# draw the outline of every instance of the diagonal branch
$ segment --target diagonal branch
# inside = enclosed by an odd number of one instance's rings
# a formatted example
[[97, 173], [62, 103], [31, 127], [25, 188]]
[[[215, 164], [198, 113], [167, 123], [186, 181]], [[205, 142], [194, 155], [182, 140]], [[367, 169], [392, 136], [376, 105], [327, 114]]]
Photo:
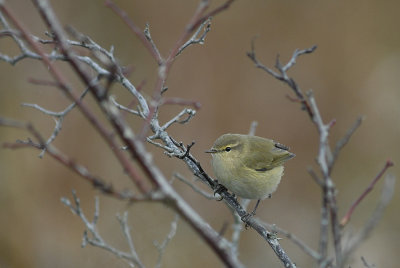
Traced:
[[36, 129], [34, 126], [28, 123], [12, 120], [0, 117], [0, 126], [5, 126], [23, 129], [27, 130], [37, 141], [36, 143], [30, 139], [26, 141], [17, 140], [17, 143], [4, 143], [3, 147], [7, 148], [14, 149], [25, 147], [31, 147], [36, 148], [40, 150], [46, 150], [49, 155], [60, 163], [67, 167], [75, 173], [83, 178], [87, 181], [91, 183], [95, 188], [100, 190], [103, 193], [114, 197], [118, 199], [134, 201], [147, 200], [149, 197], [140, 197], [136, 196], [129, 192], [119, 191], [115, 190], [111, 184], [107, 184], [104, 179], [101, 178], [90, 173], [87, 168], [77, 163], [67, 156], [55, 148], [51, 145], [46, 144], [45, 140], [42, 136]]
[[359, 127], [363, 121], [364, 119], [364, 117], [363, 116], [359, 116], [354, 123], [348, 130], [343, 138], [337, 142], [334, 150], [332, 155], [332, 159], [330, 160], [329, 167], [329, 172], [330, 174], [336, 161], [342, 148], [346, 145], [352, 136]]
[[346, 260], [357, 247], [363, 241], [369, 236], [372, 231], [377, 225], [382, 217], [384, 211], [392, 199], [394, 194], [395, 186], [395, 176], [391, 174], [387, 174], [385, 180], [384, 187], [383, 187], [380, 200], [377, 206], [369, 219], [365, 224], [359, 233], [349, 241], [344, 249], [344, 260]]
[[[203, 45], [205, 41], [205, 38], [207, 34], [211, 29], [211, 17], [210, 17], [202, 23], [201, 24], [191, 38], [184, 44], [180, 47], [175, 57], [179, 56], [183, 51], [185, 49], [190, 46], [194, 44], [199, 44]], [[199, 36], [200, 33], [203, 28], [203, 33]]]
[[[152, 40], [150, 36], [150, 33], [147, 25], [144, 33], [132, 20], [131, 20], [126, 12], [118, 7], [115, 3], [110, 0], [106, 0], [105, 5], [110, 8], [113, 12], [117, 14], [130, 29], [142, 42], [143, 44], [154, 58], [160, 66], [164, 61], [159, 51]], [[146, 28], [147, 30], [147, 35], [146, 32]]]
[[340, 223], [341, 227], [343, 227], [349, 222], [352, 215], [355, 209], [363, 200], [368, 194], [368, 193], [372, 191], [377, 182], [382, 178], [387, 169], [393, 166], [395, 164], [390, 160], [388, 160], [385, 164], [385, 165], [368, 186], [362, 193], [353, 203], [345, 215], [341, 220]]

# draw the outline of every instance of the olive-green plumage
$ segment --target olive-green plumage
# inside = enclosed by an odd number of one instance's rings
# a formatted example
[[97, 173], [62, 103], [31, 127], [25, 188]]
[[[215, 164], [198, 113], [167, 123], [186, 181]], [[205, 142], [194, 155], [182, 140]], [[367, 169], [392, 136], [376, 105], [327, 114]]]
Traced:
[[212, 154], [212, 164], [215, 175], [219, 182], [238, 196], [249, 199], [263, 199], [267, 197], [275, 191], [283, 174], [283, 163], [296, 156], [289, 152], [287, 147], [272, 140], [255, 136], [235, 134], [224, 134], [216, 140], [212, 148], [207, 152]]

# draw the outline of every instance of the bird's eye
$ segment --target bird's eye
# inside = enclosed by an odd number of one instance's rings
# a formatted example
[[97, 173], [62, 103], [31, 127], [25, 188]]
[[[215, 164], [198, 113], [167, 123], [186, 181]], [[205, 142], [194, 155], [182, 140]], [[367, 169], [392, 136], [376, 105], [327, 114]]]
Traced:
[[226, 147], [225, 150], [227, 152], [231, 151], [231, 147]]

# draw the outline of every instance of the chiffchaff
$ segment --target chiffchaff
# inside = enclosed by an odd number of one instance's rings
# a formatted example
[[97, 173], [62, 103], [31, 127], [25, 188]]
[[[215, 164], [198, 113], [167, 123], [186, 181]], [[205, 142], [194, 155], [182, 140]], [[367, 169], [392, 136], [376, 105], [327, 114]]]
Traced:
[[296, 155], [289, 152], [287, 147], [272, 140], [255, 136], [236, 134], [224, 134], [217, 139], [211, 149], [205, 152], [212, 154], [212, 166], [216, 177], [219, 183], [238, 196], [247, 199], [258, 199], [255, 209], [251, 212], [254, 214], [260, 200], [269, 197], [276, 189], [282, 177], [284, 168], [282, 164]]

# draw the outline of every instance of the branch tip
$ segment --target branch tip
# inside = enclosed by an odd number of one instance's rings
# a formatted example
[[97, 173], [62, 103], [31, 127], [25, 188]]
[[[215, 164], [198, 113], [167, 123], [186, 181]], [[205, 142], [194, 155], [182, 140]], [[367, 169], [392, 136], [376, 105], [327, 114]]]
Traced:
[[392, 160], [388, 159], [386, 163], [387, 168], [388, 167], [390, 167], [394, 166], [394, 162]]

